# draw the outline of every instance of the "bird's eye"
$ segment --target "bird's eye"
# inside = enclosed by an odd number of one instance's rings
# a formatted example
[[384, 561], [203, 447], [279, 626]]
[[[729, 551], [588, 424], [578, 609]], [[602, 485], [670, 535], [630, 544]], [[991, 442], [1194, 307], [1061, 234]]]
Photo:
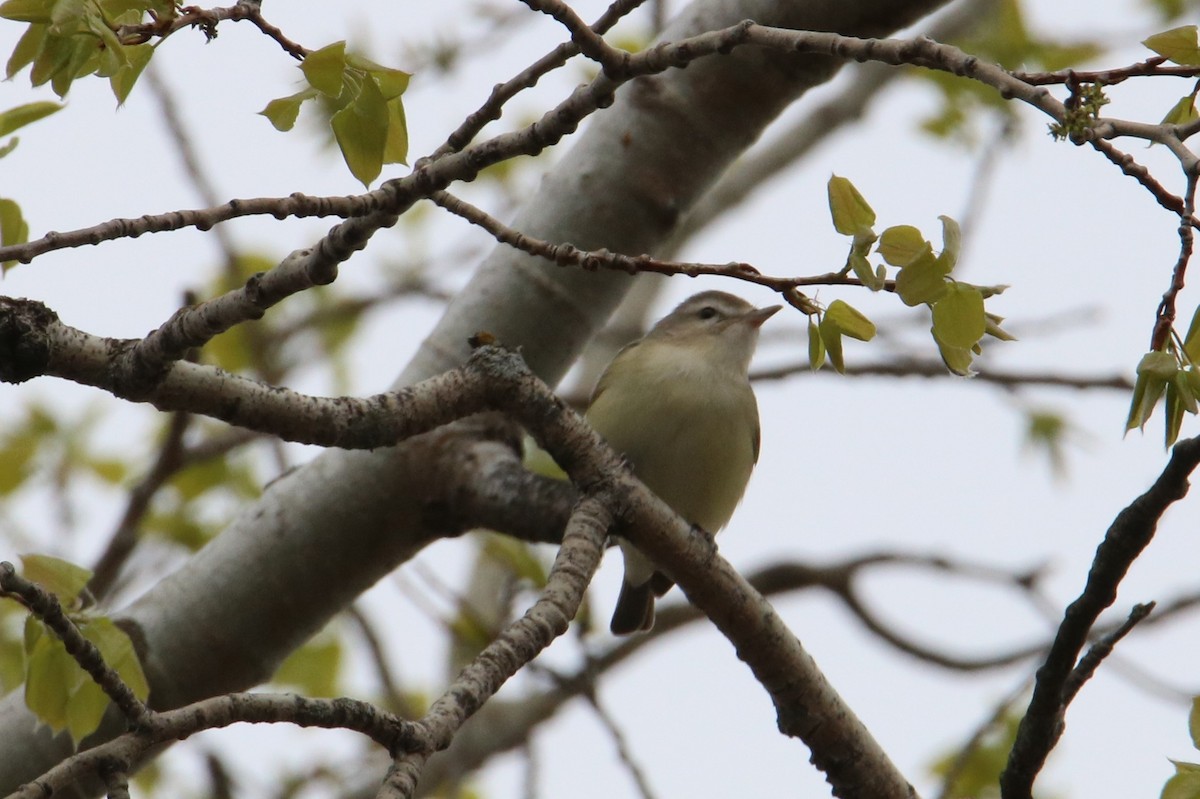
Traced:
[[698, 318], [705, 320], [712, 319], [718, 315], [717, 309], [712, 306], [705, 306], [698, 311]]

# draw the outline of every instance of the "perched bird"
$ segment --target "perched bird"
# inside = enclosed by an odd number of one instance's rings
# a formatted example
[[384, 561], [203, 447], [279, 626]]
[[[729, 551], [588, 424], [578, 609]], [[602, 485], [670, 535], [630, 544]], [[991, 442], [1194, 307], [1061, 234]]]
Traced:
[[[743, 495], [759, 453], [760, 431], [756, 400], [748, 378], [748, 367], [757, 343], [760, 326], [782, 306], [757, 308], [739, 297], [719, 291], [705, 291], [684, 301], [641, 339], [622, 349], [600, 376], [585, 417], [616, 451], [624, 455], [638, 478], [683, 518], [713, 535], [726, 525]], [[609, 629], [616, 635], [651, 629], [654, 619], [654, 600], [673, 585], [644, 555], [626, 541], [618, 539], [625, 561], [625, 576]]]

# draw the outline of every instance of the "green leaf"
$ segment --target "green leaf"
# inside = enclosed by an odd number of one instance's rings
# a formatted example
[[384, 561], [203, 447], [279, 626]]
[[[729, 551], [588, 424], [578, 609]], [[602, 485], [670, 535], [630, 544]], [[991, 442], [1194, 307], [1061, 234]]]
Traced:
[[[22, 244], [28, 241], [29, 227], [23, 216], [19, 205], [13, 200], [0, 198], [0, 245], [7, 246]], [[0, 268], [2, 274], [17, 264], [15, 260], [4, 261]]]
[[876, 335], [876, 327], [866, 316], [842, 300], [834, 300], [824, 312], [823, 323], [834, 325], [841, 333], [861, 341], [870, 341]]
[[43, 435], [31, 430], [23, 429], [4, 439], [0, 448], [0, 496], [8, 495], [21, 486], [33, 472], [32, 463]]
[[73, 605], [93, 575], [91, 571], [61, 559], [45, 555], [22, 555], [22, 576], [56, 595], [63, 606], [68, 607]]
[[1177, 439], [1181, 428], [1184, 409], [1180, 399], [1176, 380], [1170, 380], [1165, 387], [1165, 446], [1169, 448]]
[[81, 631], [87, 639], [97, 646], [106, 664], [115, 671], [137, 698], [144, 701], [149, 696], [149, 685], [132, 642], [127, 633], [119, 627], [109, 617], [97, 616], [88, 619], [80, 624]]
[[265, 116], [278, 131], [285, 132], [291, 130], [295, 125], [301, 105], [306, 101], [319, 96], [319, 92], [310, 88], [289, 96], [270, 101], [259, 114]]
[[986, 330], [986, 319], [982, 294], [973, 287], [951, 281], [947, 286], [945, 295], [934, 303], [932, 310], [933, 328], [938, 340], [949, 346], [968, 349], [974, 346], [983, 336]]
[[1179, 369], [1174, 376], [1174, 384], [1179, 396], [1179, 400], [1185, 412], [1195, 415], [1200, 412], [1194, 387], [1200, 374], [1193, 369]]
[[943, 248], [937, 259], [940, 267], [944, 269], [947, 275], [951, 273], [956, 265], [961, 249], [961, 228], [954, 219], [946, 215], [941, 215], [937, 218], [942, 222], [943, 232]]
[[880, 279], [879, 275], [864, 255], [853, 253], [848, 257], [848, 263], [854, 275], [868, 288], [873, 291], [878, 291], [883, 287], [884, 281]]
[[332, 98], [337, 98], [342, 92], [345, 80], [345, 72], [347, 65], [345, 51], [345, 41], [339, 41], [320, 49], [309, 53], [299, 67], [312, 87]]
[[1200, 365], [1200, 307], [1199, 305], [1194, 313], [1186, 335], [1183, 342], [1183, 350], [1189, 363]]
[[51, 23], [50, 11], [53, 4], [44, 0], [8, 0], [0, 5], [0, 17], [20, 22], [39, 23]]
[[879, 239], [878, 253], [888, 263], [894, 266], [903, 267], [924, 256], [932, 254], [932, 247], [916, 227], [909, 225], [899, 225], [885, 229]]
[[[80, 741], [98, 728], [110, 701], [108, 695], [86, 674], [78, 683], [69, 696], [66, 708], [66, 728], [77, 748]], [[79, 673], [84, 674], [80, 668]]]
[[1172, 380], [1178, 368], [1177, 363], [1173, 357], [1167, 353], [1159, 351], [1153, 351], [1144, 355], [1139, 364], [1128, 417], [1126, 424], [1126, 431], [1136, 428], [1142, 429], [1151, 416], [1155, 407], [1165, 391], [1167, 381]]
[[1186, 124], [1195, 120], [1199, 117], [1195, 104], [1195, 95], [1189, 94], [1180, 98], [1161, 120], [1161, 124], [1174, 124], [1179, 125]]
[[71, 694], [78, 687], [81, 670], [57, 637], [47, 633], [38, 638], [31, 652], [27, 652], [27, 672], [25, 686], [25, 701], [28, 708], [55, 732], [61, 731], [68, 725], [68, 707]]
[[6, 78], [10, 79], [26, 66], [30, 65], [41, 50], [47, 34], [47, 26], [43, 24], [31, 24], [19, 40], [6, 64]]
[[831, 177], [827, 185], [828, 199], [834, 225], [836, 230], [844, 235], [852, 235], [872, 228], [876, 219], [875, 213], [862, 196], [849, 180], [835, 175]]
[[816, 371], [823, 367], [825, 360], [825, 346], [819, 328], [810, 318], [808, 325], [808, 353], [811, 371]]
[[1192, 698], [1191, 708], [1188, 719], [1188, 728], [1193, 747], [1200, 750], [1200, 696]]
[[973, 360], [973, 354], [972, 349], [952, 346], [938, 340], [935, 332], [934, 336], [940, 355], [948, 369], [953, 373], [960, 376], [968, 377], [975, 373], [971, 368]]
[[1176, 768], [1176, 774], [1167, 780], [1160, 795], [1160, 799], [1200, 799], [1200, 765], [1186, 762], [1172, 761]]
[[369, 75], [375, 83], [386, 100], [392, 100], [401, 96], [408, 88], [411, 74], [402, 70], [386, 67], [358, 55], [350, 54], [346, 59], [348, 66], [361, 70]]
[[10, 614], [14, 615], [24, 610], [16, 602], [0, 602], [0, 695], [8, 694], [24, 682], [26, 666], [24, 645], [20, 637], [6, 633], [10, 628], [5, 617]]
[[272, 678], [272, 682], [295, 687], [307, 696], [316, 697], [334, 697], [339, 694], [338, 681], [342, 660], [343, 648], [340, 642], [333, 636], [322, 636], [321, 639], [308, 642], [286, 658]]
[[985, 313], [986, 318], [985, 333], [1001, 341], [1015, 341], [1017, 338], [999, 326], [1004, 320], [1004, 318], [992, 313]]
[[896, 278], [895, 287], [897, 294], [906, 305], [912, 306], [934, 302], [944, 296], [947, 290], [946, 273], [944, 266], [929, 252], [901, 269]]
[[831, 321], [827, 313], [822, 316], [819, 326], [820, 337], [822, 341], [830, 363], [838, 373], [845, 374], [845, 369], [842, 342], [842, 332], [838, 327], [836, 323]]
[[59, 103], [48, 101], [40, 101], [21, 105], [0, 113], [0, 136], [6, 135], [18, 129], [61, 110], [64, 106]]
[[407, 164], [408, 134], [404, 109], [401, 99], [397, 97], [387, 101], [388, 117], [387, 134], [383, 158], [383, 162], [389, 164]]
[[1178, 362], [1171, 354], [1160, 351], [1152, 351], [1145, 354], [1139, 363], [1137, 369], [1139, 375], [1146, 374], [1165, 381], [1173, 378], [1178, 369]]
[[388, 133], [389, 112], [385, 101], [373, 82], [365, 81], [353, 101], [332, 116], [331, 124], [337, 143], [352, 174], [367, 187], [381, 172]]
[[525, 543], [512, 538], [496, 535], [488, 535], [483, 542], [483, 554], [502, 565], [516, 577], [526, 581], [536, 589], [540, 590], [545, 587], [548, 577], [546, 568], [534, 551]]
[[148, 44], [133, 46], [123, 47], [127, 57], [125, 64], [109, 77], [110, 87], [120, 106], [124, 104], [133, 87], [149, 62], [154, 52], [154, 48]]
[[1197, 25], [1187, 25], [1156, 34], [1142, 41], [1145, 46], [1175, 63], [1186, 66], [1200, 65], [1200, 49], [1197, 38]]

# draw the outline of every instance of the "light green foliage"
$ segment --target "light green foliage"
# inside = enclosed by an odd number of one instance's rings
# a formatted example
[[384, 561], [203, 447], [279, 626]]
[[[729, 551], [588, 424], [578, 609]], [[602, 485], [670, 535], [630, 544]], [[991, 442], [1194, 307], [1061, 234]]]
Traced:
[[[1003, 0], [997, 4], [991, 17], [972, 25], [968, 36], [949, 41], [980, 59], [995, 62], [1009, 69], [1052, 71], [1076, 66], [1099, 55], [1103, 51], [1097, 41], [1082, 39], [1072, 41], [1052, 39], [1030, 30], [1026, 23], [1022, 2], [1018, 0]], [[982, 111], [989, 111], [1015, 120], [1013, 104], [1006, 101], [992, 89], [972, 80], [935, 70], [920, 70], [913, 73], [936, 86], [942, 97], [942, 105], [938, 112], [923, 121], [922, 128], [930, 134], [943, 138], [953, 138], [970, 144], [975, 138], [974, 126]]]
[[[31, 614], [26, 618], [23, 639], [25, 701], [30, 710], [55, 732], [67, 730], [76, 744], [97, 728], [109, 701], [106, 695], [66, 650], [62, 642]], [[129, 637], [107, 617], [83, 611], [80, 598], [92, 573], [81, 567], [50, 556], [28, 555], [22, 557], [23, 576], [55, 594], [64, 610], [86, 638], [98, 648], [106, 664], [116, 672], [135, 695], [144, 700], [148, 695], [148, 684]]]
[[[0, 245], [7, 246], [28, 242], [29, 228], [18, 204], [13, 200], [5, 198], [0, 198]], [[17, 264], [13, 259], [0, 264], [0, 276]]]
[[[1200, 46], [1196, 25], [1187, 25], [1156, 34], [1144, 40], [1142, 44], [1170, 61], [1183, 66], [1200, 66]], [[1195, 106], [1196, 95], [1200, 87], [1196, 87], [1192, 92], [1181, 97], [1165, 115], [1162, 120], [1162, 124], [1186, 124], [1197, 119], [1199, 115]]]
[[1196, 94], [1194, 92], [1180, 98], [1161, 120], [1161, 124], [1172, 124], [1183, 125], [1195, 120], [1199, 117], [1195, 104]]
[[936, 762], [932, 767], [932, 773], [942, 779], [952, 778], [951, 784], [944, 790], [943, 795], [955, 799], [996, 799], [1000, 798], [999, 777], [1008, 760], [1021, 718], [1018, 713], [1010, 712], [994, 722], [991, 726], [969, 751], [954, 750]]
[[1197, 25], [1187, 25], [1153, 35], [1142, 41], [1143, 45], [1174, 63], [1185, 66], [1193, 66], [1200, 65], [1200, 43], [1197, 38]]
[[31, 83], [36, 86], [48, 83], [61, 98], [66, 95], [75, 79], [93, 74], [108, 79], [118, 102], [123, 103], [154, 51], [149, 44], [127, 44], [116, 33], [121, 27], [141, 24], [151, 12], [160, 18], [169, 18], [175, 14], [175, 4], [166, 0], [8, 0], [0, 5], [0, 17], [29, 25], [11, 54], [6, 67], [7, 78], [11, 78], [26, 67], [30, 68]]
[[[1013, 338], [999, 326], [1003, 318], [985, 312], [984, 300], [1002, 292], [1005, 286], [975, 286], [951, 278], [961, 247], [961, 230], [951, 217], [941, 215], [943, 247], [938, 254], [918, 228], [910, 225], [891, 226], [878, 235], [874, 232], [875, 212], [849, 181], [836, 175], [829, 180], [828, 193], [835, 229], [854, 238], [843, 274], [853, 273], [872, 292], [887, 287], [888, 266], [897, 269], [891, 289], [908, 306], [928, 305], [932, 312], [931, 332], [946, 365], [956, 374], [969, 375], [974, 357], [981, 353], [981, 340], [986, 334], [1005, 341]], [[822, 365], [826, 356], [837, 371], [844, 372], [841, 334], [866, 341], [873, 337], [876, 329], [862, 314], [840, 301], [834, 301], [824, 313], [819, 325], [809, 327], [809, 360], [814, 370]], [[870, 248], [877, 240], [876, 253], [886, 263], [873, 266], [868, 259]]]
[[[1177, 772], [1165, 782], [1159, 799], [1200, 799], [1200, 764], [1172, 760]], [[1200, 697], [1194, 697], [1192, 703], [1188, 722], [1189, 732], [1193, 747], [1200, 751]]]
[[175, 473], [155, 498], [152, 510], [147, 514], [142, 523], [142, 532], [170, 541], [192, 551], [196, 551], [209, 541], [227, 522], [225, 514], [216, 509], [227, 505], [233, 507], [244, 501], [256, 498], [261, 494], [261, 482], [249, 466], [237, 459], [226, 457], [217, 457], [198, 462]]
[[482, 544], [483, 554], [508, 569], [516, 579], [526, 581], [533, 589], [541, 589], [545, 587], [548, 576], [546, 566], [529, 545], [516, 539], [503, 536], [491, 535], [485, 537]]
[[297, 689], [305, 695], [312, 697], [334, 697], [341, 694], [339, 679], [344, 649], [342, 641], [334, 634], [328, 631], [305, 643], [285, 659], [272, 678], [271, 682]]
[[22, 684], [25, 674], [25, 665], [23, 631], [23, 621], [26, 616], [25, 608], [15, 601], [7, 599], [0, 599], [0, 697]]
[[[42, 101], [20, 105], [0, 113], [0, 136], [4, 136], [60, 110], [63, 105], [48, 101]], [[29, 227], [18, 204], [10, 199], [0, 198], [0, 247], [24, 243], [28, 240]], [[15, 137], [8, 142], [0, 146], [0, 159], [14, 150], [19, 140]], [[4, 274], [18, 262], [11, 260], [0, 263], [0, 275]]]
[[53, 474], [55, 485], [62, 487], [76, 477], [86, 476], [111, 485], [124, 481], [128, 467], [124, 460], [103, 454], [93, 446], [91, 439], [100, 418], [94, 407], [72, 422], [57, 418], [47, 409], [32, 403], [26, 410], [24, 419], [14, 424], [0, 440], [0, 496], [7, 495], [24, 486], [27, 479], [40, 470]]
[[875, 325], [861, 313], [842, 300], [834, 300], [822, 314], [819, 326], [820, 337], [832, 366], [840, 373], [844, 373], [845, 367], [842, 349], [842, 336], [847, 336], [862, 341], [870, 341], [876, 334]]
[[56, 557], [41, 555], [24, 555], [22, 559], [22, 573], [25, 578], [56, 595], [65, 608], [75, 605], [91, 577], [91, 571]]
[[1055, 475], [1060, 476], [1065, 475], [1065, 443], [1072, 430], [1068, 420], [1060, 413], [1043, 409], [1041, 410], [1032, 410], [1027, 414], [1024, 446], [1028, 450], [1044, 453], [1048, 459]]
[[27, 125], [61, 110], [64, 106], [58, 103], [47, 101], [39, 101], [20, 105], [0, 113], [0, 136], [7, 135]]
[[1126, 422], [1126, 431], [1136, 428], [1143, 429], [1161, 400], [1165, 405], [1165, 445], [1169, 447], [1178, 439], [1185, 413], [1196, 415], [1200, 412], [1200, 404], [1197, 399], [1200, 395], [1200, 306], [1194, 313], [1186, 336], [1181, 339], [1173, 331], [1161, 350], [1146, 353], [1138, 364], [1137, 375]]
[[848, 179], [833, 175], [828, 182], [827, 190], [831, 212], [835, 229], [841, 234], [854, 236], [864, 231], [871, 231], [877, 219], [875, 213], [860, 193]]
[[408, 142], [406, 122], [401, 97], [408, 85], [409, 73], [385, 67], [359, 56], [346, 53], [344, 40], [308, 54], [300, 67], [310, 87], [298, 93], [271, 101], [260, 113], [268, 118], [277, 130], [288, 131], [295, 125], [301, 105], [310, 100], [321, 99], [330, 110], [329, 125], [351, 173], [366, 186], [379, 177], [383, 164], [406, 163]]

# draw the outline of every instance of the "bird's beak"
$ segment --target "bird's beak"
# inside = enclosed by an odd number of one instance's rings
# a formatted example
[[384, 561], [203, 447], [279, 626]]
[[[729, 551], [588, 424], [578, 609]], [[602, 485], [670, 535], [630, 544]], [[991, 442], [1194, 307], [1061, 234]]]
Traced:
[[745, 323], [754, 328], [760, 328], [763, 323], [781, 309], [781, 304], [767, 307], [756, 309], [745, 314], [742, 319]]

